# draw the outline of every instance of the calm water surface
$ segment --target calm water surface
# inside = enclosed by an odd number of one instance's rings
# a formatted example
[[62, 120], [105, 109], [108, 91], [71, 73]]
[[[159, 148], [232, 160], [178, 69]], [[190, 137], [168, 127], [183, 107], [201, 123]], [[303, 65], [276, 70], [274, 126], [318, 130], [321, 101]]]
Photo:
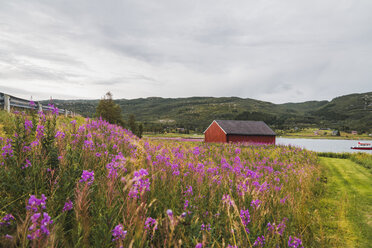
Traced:
[[356, 146], [359, 142], [372, 143], [372, 140], [342, 140], [320, 139], [315, 139], [289, 138], [285, 138], [277, 137], [276, 144], [291, 145], [310, 150], [318, 152], [364, 152], [372, 154], [372, 150], [355, 150], [349, 148], [352, 146]]

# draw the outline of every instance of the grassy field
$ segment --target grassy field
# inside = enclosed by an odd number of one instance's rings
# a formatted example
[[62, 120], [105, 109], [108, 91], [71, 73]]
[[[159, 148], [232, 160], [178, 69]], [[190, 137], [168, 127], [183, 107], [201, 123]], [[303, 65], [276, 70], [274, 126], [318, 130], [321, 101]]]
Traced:
[[0, 114], [0, 122], [4, 136], [0, 137], [0, 247], [297, 247], [367, 247], [371, 242], [371, 194], [370, 157], [361, 155], [355, 158], [364, 168], [347, 159], [317, 157], [316, 153], [293, 147], [279, 146], [244, 146], [237, 144], [210, 144], [169, 139], [138, 138], [129, 131], [101, 120], [87, 119], [69, 119], [58, 115], [58, 109], [48, 113], [30, 113]]
[[184, 142], [172, 140], [140, 139], [121, 127], [99, 120], [69, 120], [57, 115], [58, 110], [54, 109], [48, 113], [31, 114], [17, 113], [7, 116], [2, 121], [6, 136], [0, 139], [0, 247], [225, 247], [320, 247], [319, 243], [313, 233], [318, 224], [314, 218], [314, 192], [319, 186], [320, 169], [315, 153], [292, 147], [276, 146], [241, 146], [237, 144], [208, 144], [201, 142]]
[[347, 159], [327, 158], [320, 158], [320, 164], [324, 167], [327, 178], [322, 180], [327, 180], [325, 193], [319, 202], [320, 226], [319, 230], [321, 239], [325, 239], [321, 243], [330, 245], [327, 247], [371, 247], [372, 241], [372, 180], [370, 172], [365, 168]]

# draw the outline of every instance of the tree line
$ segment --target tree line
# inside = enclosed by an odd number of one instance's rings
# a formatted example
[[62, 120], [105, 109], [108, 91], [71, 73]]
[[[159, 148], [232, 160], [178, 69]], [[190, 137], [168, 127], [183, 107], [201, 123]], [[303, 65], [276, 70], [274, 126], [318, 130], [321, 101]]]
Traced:
[[119, 105], [113, 101], [113, 96], [111, 92], [107, 92], [104, 97], [100, 100], [96, 109], [96, 113], [95, 115], [97, 118], [101, 118], [109, 122], [109, 123], [119, 125], [129, 130], [134, 134], [140, 138], [142, 138], [143, 130], [143, 124], [136, 121], [134, 113], [129, 115], [129, 118], [126, 122], [122, 116], [122, 111]]

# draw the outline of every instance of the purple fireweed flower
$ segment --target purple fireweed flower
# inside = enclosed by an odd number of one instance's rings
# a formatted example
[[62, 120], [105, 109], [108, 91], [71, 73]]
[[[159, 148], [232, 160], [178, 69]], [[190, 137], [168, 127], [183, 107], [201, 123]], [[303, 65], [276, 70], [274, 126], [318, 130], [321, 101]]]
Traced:
[[280, 203], [283, 204], [285, 203], [288, 197], [287, 195], [286, 197], [285, 197], [281, 199], [280, 198]]
[[244, 226], [247, 233], [249, 233], [248, 224], [251, 220], [250, 218], [250, 214], [248, 209], [244, 210], [245, 209], [241, 209], [240, 212], [240, 217], [242, 220]]
[[203, 247], [202, 243], [198, 243], [195, 247], [196, 248], [202, 248]]
[[38, 114], [39, 118], [43, 123], [46, 119], [45, 114], [44, 115], [43, 111], [39, 111]]
[[229, 207], [234, 205], [234, 201], [231, 199], [230, 195], [226, 194], [224, 194], [222, 198], [222, 200], [223, 204]]
[[281, 223], [277, 226], [277, 233], [281, 236], [282, 236], [284, 231], [286, 227], [285, 221], [286, 223], [287, 219], [288, 218], [284, 218]]
[[32, 100], [30, 100], [29, 105], [29, 106], [34, 107], [36, 106], [35, 102]]
[[3, 146], [2, 149], [2, 155], [4, 158], [4, 160], [7, 156], [12, 157], [13, 155], [12, 142], [11, 144], [12, 140], [13, 139], [7, 139], [6, 143], [7, 144]]
[[10, 240], [14, 239], [13, 238], [13, 236], [8, 234], [4, 235], [4, 238]]
[[109, 171], [108, 176], [106, 177], [111, 178], [117, 178], [118, 174], [117, 171], [118, 170], [114, 168], [110, 168]]
[[296, 237], [289, 236], [288, 245], [288, 247], [298, 248], [299, 247], [303, 248], [302, 241], [302, 240]]
[[78, 123], [77, 122], [76, 120], [73, 120], [69, 122], [74, 126]]
[[282, 188], [283, 184], [279, 185], [281, 186], [276, 186], [274, 187], [275, 191], [280, 191]]
[[190, 185], [186, 187], [185, 195], [193, 196], [191, 195], [193, 195], [193, 189], [191, 185]]
[[268, 230], [269, 231], [273, 231], [275, 228], [275, 224], [276, 223], [272, 224], [270, 222], [267, 224]]
[[149, 174], [146, 169], [141, 169], [139, 170], [134, 172], [134, 176], [137, 177], [139, 177], [149, 175]]
[[83, 172], [81, 178], [79, 182], [88, 182], [88, 185], [91, 185], [93, 183], [94, 179], [94, 171], [83, 170]]
[[287, 220], [287, 218], [283, 218], [283, 219], [277, 226], [274, 222], [272, 225], [269, 221], [268, 225], [267, 223], [268, 231], [273, 231], [275, 233], [280, 235], [281, 236], [282, 236], [284, 231], [286, 227], [286, 224], [285, 224]]
[[84, 140], [84, 142], [83, 149], [85, 150], [89, 150], [93, 151], [95, 148], [94, 142], [91, 140]]
[[185, 200], [184, 206], [184, 210], [186, 210], [189, 205], [189, 201], [187, 200]]
[[39, 141], [37, 140], [32, 142], [31, 141], [30, 145], [32, 148], [38, 146], [39, 145]]
[[55, 137], [55, 138], [59, 138], [59, 137], [63, 139], [64, 137], [65, 139], [65, 133], [62, 131], [57, 131]]
[[51, 220], [51, 218], [45, 211], [43, 214], [43, 219], [42, 219], [40, 224], [40, 228], [43, 234], [47, 235], [47, 237], [50, 233], [50, 232], [47, 227], [49, 226], [47, 225], [53, 224], [53, 220]]
[[185, 213], [184, 211], [181, 215], [182, 218], [185, 218], [187, 215], [186, 211]]
[[141, 169], [139, 170], [134, 172], [134, 176], [132, 180], [134, 182], [129, 192], [129, 196], [132, 198], [138, 198], [140, 194], [144, 193], [146, 191], [150, 191], [150, 182], [148, 178], [145, 178], [145, 176], [149, 175], [149, 174], [146, 169]]
[[253, 245], [253, 247], [263, 247], [265, 243], [265, 238], [262, 234], [261, 238], [260, 236], [258, 237], [257, 238]]
[[69, 201], [65, 202], [62, 212], [66, 212], [72, 209], [73, 208], [73, 204], [71, 200], [67, 200]]
[[84, 125], [80, 126], [79, 125], [78, 132], [80, 133], [84, 133], [86, 129]]
[[36, 131], [36, 136], [38, 139], [44, 136], [44, 132], [45, 128], [43, 125], [38, 125]]
[[201, 230], [204, 231], [205, 230], [206, 231], [210, 231], [211, 229], [211, 225], [210, 224], [206, 225], [203, 223], [201, 226]]
[[23, 167], [21, 168], [24, 169], [32, 166], [31, 162], [27, 159], [25, 159], [25, 163]]
[[8, 214], [6, 215], [2, 218], [2, 222], [0, 222], [0, 226], [9, 226], [11, 225], [11, 221], [15, 220], [14, 216], [12, 214]]
[[27, 152], [31, 151], [31, 147], [29, 146], [24, 146], [22, 149], [23, 152]]
[[55, 104], [48, 104], [50, 111], [51, 109], [52, 114], [56, 115], [57, 117], [59, 113], [59, 109], [58, 108], [53, 105]]
[[[36, 213], [32, 215], [30, 219], [31, 219], [32, 223], [37, 223], [37, 220], [41, 217], [41, 213]], [[28, 229], [30, 230], [34, 230], [36, 228], [33, 226], [32, 226]], [[36, 224], [34, 225], [36, 226]]]
[[251, 207], [253, 207], [254, 209], [258, 209], [260, 206], [261, 205], [261, 201], [258, 199], [256, 200], [252, 200], [251, 205], [250, 203]]
[[125, 237], [127, 233], [127, 231], [125, 231], [122, 224], [118, 224], [111, 232], [112, 232], [113, 239], [111, 240], [114, 241], [123, 240]]
[[198, 155], [200, 154], [200, 148], [198, 147], [194, 147], [193, 150], [193, 154], [197, 156]]
[[258, 187], [260, 186], [259, 182], [257, 181], [253, 181], [252, 184], [253, 186]]
[[173, 217], [173, 211], [170, 209], [169, 208], [166, 212], [169, 217]]
[[245, 181], [241, 182], [239, 182], [237, 186], [237, 190], [240, 196], [243, 196], [245, 191], [246, 193], [248, 189], [247, 182]]
[[145, 222], [145, 224], [144, 228], [147, 230], [155, 229], [156, 231], [157, 227], [157, 220], [150, 217], [148, 217]]
[[42, 194], [40, 199], [36, 198], [36, 196], [35, 195], [31, 195], [29, 199], [28, 204], [26, 207], [27, 210], [31, 210], [32, 212], [36, 212], [40, 209], [45, 209], [46, 202], [47, 196], [46, 198], [44, 194]]
[[227, 161], [225, 158], [221, 158], [221, 163], [220, 161], [221, 165], [221, 168], [225, 170], [229, 170], [231, 167], [231, 166]]
[[48, 230], [49, 225], [53, 224], [53, 220], [51, 220], [51, 217], [45, 212], [43, 212], [43, 218], [41, 218], [41, 213], [36, 213], [32, 215], [30, 219], [31, 219], [32, 224], [29, 228], [28, 230], [31, 233], [27, 235], [27, 239], [32, 240], [37, 239], [43, 236], [48, 236], [50, 233], [49, 228]]
[[259, 190], [261, 192], [262, 192], [266, 191], [270, 188], [268, 183], [266, 181], [260, 185]]
[[[118, 170], [120, 170], [125, 172], [128, 170], [124, 167], [126, 160], [122, 154], [120, 153], [114, 157], [111, 162], [106, 165], [106, 167], [109, 171], [108, 176], [108, 178], [117, 178], [118, 174]], [[106, 150], [104, 154], [108, 154]]]
[[32, 121], [26, 119], [25, 122], [24, 126], [26, 131], [30, 131], [33, 127], [33, 125]]

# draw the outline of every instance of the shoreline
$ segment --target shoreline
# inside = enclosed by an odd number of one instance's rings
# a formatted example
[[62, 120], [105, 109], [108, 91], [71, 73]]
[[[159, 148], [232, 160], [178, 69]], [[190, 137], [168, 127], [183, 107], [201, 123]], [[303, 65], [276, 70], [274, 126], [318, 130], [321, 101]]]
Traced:
[[280, 136], [275, 136], [278, 138], [285, 138], [302, 139], [316, 139], [333, 140], [371, 140], [372, 142], [372, 137], [367, 136], [365, 137], [351, 137], [333, 136], [311, 136], [289, 135], [284, 135]]

